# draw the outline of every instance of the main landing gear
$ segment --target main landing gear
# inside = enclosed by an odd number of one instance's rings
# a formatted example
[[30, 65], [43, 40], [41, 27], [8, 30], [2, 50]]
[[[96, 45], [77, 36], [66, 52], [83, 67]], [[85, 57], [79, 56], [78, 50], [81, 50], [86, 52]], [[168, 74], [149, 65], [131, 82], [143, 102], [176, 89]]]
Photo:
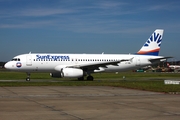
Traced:
[[[92, 81], [94, 80], [93, 76], [89, 75], [88, 77], [87, 75], [87, 80]], [[83, 76], [79, 78], [77, 79], [79, 80], [84, 80], [84, 76]]]
[[[87, 76], [87, 80], [92, 81], [94, 80], [93, 76], [89, 75]], [[30, 73], [27, 72], [27, 74], [26, 81], [30, 81]], [[77, 79], [79, 80], [84, 80], [84, 76], [83, 76], [79, 78]]]
[[26, 81], [30, 81], [30, 73], [27, 73]]
[[93, 76], [89, 75], [87, 78], [87, 80], [89, 80], [93, 81], [94, 80]]

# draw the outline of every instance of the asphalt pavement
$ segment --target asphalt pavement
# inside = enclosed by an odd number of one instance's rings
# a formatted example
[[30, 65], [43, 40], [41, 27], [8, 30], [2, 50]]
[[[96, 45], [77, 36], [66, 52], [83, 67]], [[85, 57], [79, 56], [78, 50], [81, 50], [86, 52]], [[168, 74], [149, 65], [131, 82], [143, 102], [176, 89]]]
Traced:
[[0, 87], [0, 120], [124, 120], [180, 120], [180, 95], [176, 95], [144, 91], [138, 90], [128, 89], [117, 87], [110, 87], [88, 86], [39, 86], [35, 87]]

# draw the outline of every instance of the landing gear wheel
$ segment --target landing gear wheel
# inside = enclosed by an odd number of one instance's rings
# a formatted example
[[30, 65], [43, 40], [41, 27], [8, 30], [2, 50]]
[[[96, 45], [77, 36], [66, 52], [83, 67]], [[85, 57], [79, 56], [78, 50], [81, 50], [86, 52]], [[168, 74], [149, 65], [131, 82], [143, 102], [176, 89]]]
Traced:
[[30, 73], [27, 72], [27, 76], [26, 81], [30, 81]]
[[28, 77], [27, 76], [26, 81], [30, 81], [30, 77]]
[[89, 80], [93, 81], [94, 80], [93, 75], [92, 77], [91, 75], [87, 77], [87, 80]]

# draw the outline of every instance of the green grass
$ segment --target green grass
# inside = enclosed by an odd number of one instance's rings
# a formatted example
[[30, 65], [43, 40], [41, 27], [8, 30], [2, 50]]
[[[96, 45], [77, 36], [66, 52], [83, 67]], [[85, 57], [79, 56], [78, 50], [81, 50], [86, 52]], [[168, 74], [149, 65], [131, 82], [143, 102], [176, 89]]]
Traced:
[[0, 74], [0, 85], [1, 87], [8, 86], [108, 86], [121, 87], [135, 89], [145, 90], [150, 91], [163, 92], [167, 93], [171, 92], [175, 92], [180, 93], [180, 85], [165, 85], [163, 80], [167, 79], [180, 80], [180, 73], [150, 73], [152, 72], [146, 73], [126, 72], [122, 72], [117, 74], [113, 73], [101, 73], [93, 74], [93, 75], [95, 79], [94, 81], [79, 81], [75, 78], [51, 78], [48, 73], [32, 73], [31, 75], [31, 79], [30, 83], [25, 81], [26, 75], [26, 73], [16, 72], [2, 71], [1, 69]]
[[[176, 79], [180, 78], [180, 73], [151, 73], [153, 72], [146, 73], [130, 72], [121, 72], [117, 74], [113, 73], [99, 73], [93, 74], [95, 80], [110, 80], [108, 79], [115, 80], [123, 80], [124, 76], [126, 80], [132, 80], [130, 79], [137, 80], [144, 80], [144, 79], [148, 80], [155, 79], [161, 79], [178, 78]], [[0, 80], [15, 80], [20, 79], [25, 80], [26, 76], [27, 76], [26, 73], [20, 72], [1, 71], [0, 72]], [[31, 73], [31, 79], [47, 79], [51, 80], [56, 78], [51, 78], [49, 73]], [[66, 79], [68, 78], [58, 78], [58, 80], [76, 80], [76, 78]]]

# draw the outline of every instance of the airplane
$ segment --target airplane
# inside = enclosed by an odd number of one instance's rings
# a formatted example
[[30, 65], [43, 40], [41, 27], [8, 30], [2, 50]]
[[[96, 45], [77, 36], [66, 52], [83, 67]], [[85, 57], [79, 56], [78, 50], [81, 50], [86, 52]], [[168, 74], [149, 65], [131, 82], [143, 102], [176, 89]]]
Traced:
[[180, 69], [180, 65], [170, 65], [168, 62], [167, 64], [168, 68], [169, 68], [175, 71], [179, 71]]
[[51, 76], [51, 77], [60, 78], [64, 77], [73, 78], [78, 78], [78, 80], [84, 80], [84, 77], [87, 76], [86, 80], [94, 80], [93, 76], [91, 75], [92, 73], [107, 72], [117, 72], [135, 69], [146, 66], [161, 62], [171, 57], [158, 56], [160, 49], [160, 47], [162, 40], [164, 30], [162, 29], [156, 29], [142, 47], [137, 53], [133, 54], [103, 54], [105, 53], [99, 54], [56, 54], [48, 53], [50, 54], [44, 53], [35, 53], [23, 54], [16, 56], [10, 61], [5, 64], [5, 68], [11, 70], [15, 71], [26, 72], [27, 76], [26, 81], [30, 81], [30, 74], [34, 72], [49, 72]]

